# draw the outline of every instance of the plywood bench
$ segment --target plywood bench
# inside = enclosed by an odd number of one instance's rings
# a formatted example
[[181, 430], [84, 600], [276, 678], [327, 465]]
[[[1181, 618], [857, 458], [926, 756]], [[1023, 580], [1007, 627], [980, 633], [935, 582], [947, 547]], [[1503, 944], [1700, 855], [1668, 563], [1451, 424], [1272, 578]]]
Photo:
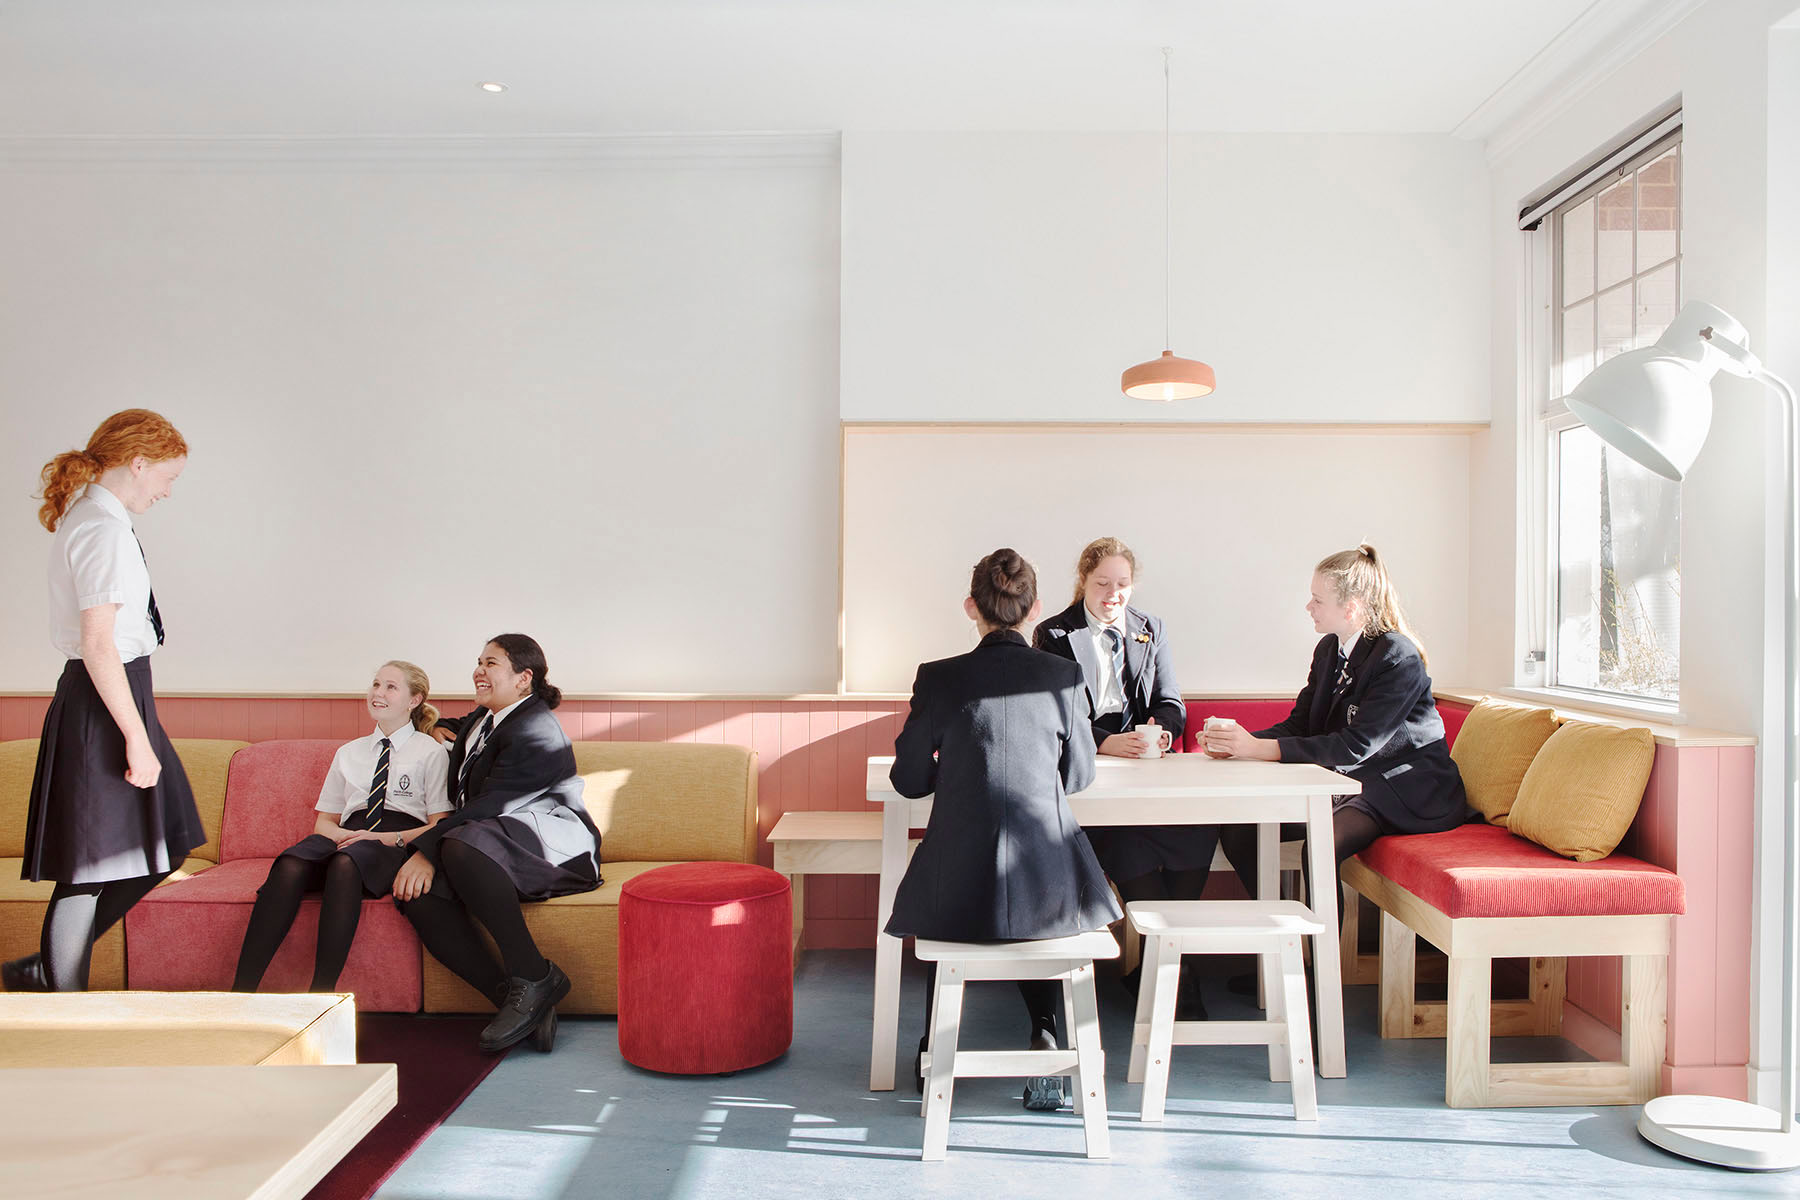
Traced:
[[[1381, 910], [1380, 1003], [1382, 1036], [1446, 1038], [1446, 1104], [1459, 1107], [1643, 1103], [1655, 1095], [1666, 1044], [1667, 965], [1672, 918], [1686, 910], [1681, 880], [1672, 872], [1621, 854], [1587, 864], [1568, 860], [1493, 825], [1473, 824], [1441, 833], [1383, 838], [1342, 866], [1342, 881]], [[1623, 956], [1621, 1062], [1491, 1063], [1490, 1037], [1554, 1033], [1562, 1002], [1562, 959], [1571, 956]], [[1421, 1004], [1414, 996], [1415, 933], [1448, 955], [1448, 994], [1444, 1004]], [[1495, 1009], [1491, 1001], [1492, 961], [1497, 958], [1533, 959], [1532, 994], [1525, 1003]]]
[[[807, 874], [855, 874], [880, 875], [881, 812], [796, 811], [782, 814], [767, 838], [773, 850], [773, 869], [789, 878], [792, 889], [794, 950], [797, 965], [803, 939], [804, 879]], [[916, 848], [919, 839], [911, 839], [910, 848]]]

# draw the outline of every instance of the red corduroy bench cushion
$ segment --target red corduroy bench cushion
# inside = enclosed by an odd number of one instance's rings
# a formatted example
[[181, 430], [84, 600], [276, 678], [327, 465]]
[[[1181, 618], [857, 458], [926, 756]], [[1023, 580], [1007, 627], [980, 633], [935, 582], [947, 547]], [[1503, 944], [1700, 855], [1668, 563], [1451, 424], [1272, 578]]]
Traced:
[[1368, 867], [1453, 919], [1507, 917], [1608, 916], [1684, 913], [1684, 887], [1678, 874], [1620, 853], [1587, 864], [1569, 860], [1496, 826], [1476, 823], [1440, 833], [1382, 837], [1356, 857]]

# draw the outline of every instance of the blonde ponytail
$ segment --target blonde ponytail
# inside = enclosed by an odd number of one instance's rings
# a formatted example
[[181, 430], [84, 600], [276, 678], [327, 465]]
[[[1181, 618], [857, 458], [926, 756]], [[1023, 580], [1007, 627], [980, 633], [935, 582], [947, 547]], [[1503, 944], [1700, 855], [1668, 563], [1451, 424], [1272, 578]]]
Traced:
[[1363, 633], [1372, 638], [1390, 632], [1398, 632], [1411, 641], [1419, 653], [1421, 661], [1429, 665], [1425, 646], [1406, 618], [1397, 591], [1376, 549], [1368, 543], [1362, 543], [1356, 549], [1342, 551], [1328, 556], [1319, 562], [1314, 571], [1332, 580], [1340, 604], [1355, 599], [1362, 603], [1366, 615]]

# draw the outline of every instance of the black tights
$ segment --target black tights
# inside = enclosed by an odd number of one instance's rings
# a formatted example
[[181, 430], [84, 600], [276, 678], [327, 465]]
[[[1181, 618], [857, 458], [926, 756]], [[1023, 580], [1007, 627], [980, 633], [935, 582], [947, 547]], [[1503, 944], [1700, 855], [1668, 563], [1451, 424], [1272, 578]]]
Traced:
[[[1337, 865], [1366, 848], [1383, 834], [1379, 821], [1360, 808], [1344, 805], [1335, 809], [1333, 815], [1334, 855]], [[1251, 897], [1257, 897], [1258, 875], [1256, 861], [1257, 828], [1249, 825], [1230, 825], [1221, 830], [1220, 844]], [[1283, 841], [1299, 840], [1305, 837], [1305, 824], [1285, 823], [1280, 827]], [[1333, 890], [1336, 895], [1340, 925], [1343, 917], [1343, 894], [1334, 874]], [[1308, 867], [1306, 873], [1309, 898], [1317, 903]]]
[[1160, 869], [1126, 880], [1115, 880], [1114, 884], [1125, 903], [1140, 901], [1195, 900], [1202, 898], [1210, 872], [1210, 864], [1206, 867], [1179, 871]]
[[364, 895], [362, 876], [354, 861], [347, 854], [335, 853], [321, 863], [284, 855], [276, 860], [256, 900], [244, 938], [232, 990], [240, 992], [256, 992], [266, 970], [294, 922], [305, 892], [316, 887], [322, 891], [314, 975], [308, 990], [321, 993], [335, 989], [359, 923]]
[[[429, 951], [437, 960], [485, 996], [498, 998], [511, 977], [535, 981], [543, 978], [549, 967], [526, 926], [520, 899], [512, 880], [501, 867], [481, 851], [457, 839], [445, 838], [439, 844], [440, 868], [456, 894], [456, 900], [430, 893], [399, 905]], [[501, 953], [503, 964], [496, 963], [479, 936], [475, 922], [486, 928]]]
[[57, 883], [46, 911], [40, 941], [42, 965], [49, 988], [54, 991], [84, 991], [88, 989], [93, 944], [124, 916], [127, 911], [167, 877], [168, 871], [141, 877], [93, 884]]

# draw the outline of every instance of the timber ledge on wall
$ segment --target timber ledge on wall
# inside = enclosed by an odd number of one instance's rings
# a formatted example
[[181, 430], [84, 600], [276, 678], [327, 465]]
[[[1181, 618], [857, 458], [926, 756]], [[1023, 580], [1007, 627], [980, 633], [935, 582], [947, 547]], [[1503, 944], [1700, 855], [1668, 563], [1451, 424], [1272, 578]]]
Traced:
[[448, 135], [415, 137], [311, 135], [270, 136], [78, 135], [0, 137], [0, 170], [62, 168], [103, 170], [153, 166], [189, 166], [213, 169], [288, 167], [292, 168], [353, 166], [364, 170], [619, 169], [702, 167], [838, 167], [842, 140], [836, 132], [796, 133], [733, 133], [581, 135], [555, 134], [510, 136]]

